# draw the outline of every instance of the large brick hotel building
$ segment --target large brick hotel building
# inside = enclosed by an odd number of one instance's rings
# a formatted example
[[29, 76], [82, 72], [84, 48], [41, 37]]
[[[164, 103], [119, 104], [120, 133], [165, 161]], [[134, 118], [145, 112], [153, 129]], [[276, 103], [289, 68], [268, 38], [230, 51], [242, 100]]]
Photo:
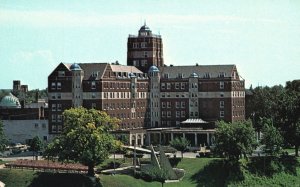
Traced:
[[49, 109], [49, 134], [56, 134], [62, 131], [63, 124], [62, 113], [65, 109], [82, 106], [88, 108], [94, 108], [105, 111], [113, 117], [119, 118], [122, 122], [117, 133], [122, 134], [127, 134], [131, 145], [158, 144], [156, 143], [166, 144], [176, 136], [185, 136], [190, 140], [193, 147], [202, 144], [211, 144], [214, 131], [214, 122], [221, 120], [229, 122], [245, 119], [245, 95], [244, 80], [240, 78], [235, 65], [215, 65], [165, 66], [163, 58], [163, 47], [161, 35], [154, 35], [148, 26], [144, 25], [140, 29], [137, 36], [129, 35], [127, 46], [127, 66], [116, 63], [84, 63], [76, 64], [60, 63], [48, 77]]

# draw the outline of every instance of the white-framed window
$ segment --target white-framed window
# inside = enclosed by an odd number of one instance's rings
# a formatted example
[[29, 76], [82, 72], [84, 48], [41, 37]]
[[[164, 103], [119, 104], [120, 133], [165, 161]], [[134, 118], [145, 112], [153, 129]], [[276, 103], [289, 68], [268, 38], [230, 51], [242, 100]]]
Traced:
[[162, 117], [166, 117], [166, 111], [162, 111]]
[[96, 107], [96, 103], [92, 103], [92, 108], [95, 109]]
[[53, 82], [51, 84], [51, 89], [54, 90], [56, 89], [56, 84], [57, 83]]
[[180, 111], [176, 111], [176, 118], [180, 118]]
[[179, 89], [179, 83], [175, 83], [175, 89]]
[[171, 108], [171, 102], [167, 102], [167, 108]]
[[57, 126], [56, 125], [52, 125], [52, 129], [51, 127], [52, 132], [57, 132]]
[[164, 90], [165, 88], [165, 83], [161, 83], [161, 89]]
[[52, 122], [56, 122], [56, 115], [54, 114], [53, 113], [51, 117], [52, 121]]
[[143, 48], [147, 47], [147, 43], [146, 42], [142, 42], [141, 44], [141, 48]]
[[180, 108], [180, 102], [176, 101], [176, 108]]
[[185, 111], [181, 111], [181, 117], [184, 118], [185, 116]]
[[61, 82], [57, 82], [57, 90], [61, 90]]
[[170, 118], [171, 116], [171, 111], [167, 111], [167, 117]]
[[52, 108], [51, 106], [52, 110], [52, 111], [56, 111], [56, 104], [52, 104]]
[[57, 99], [61, 99], [61, 93], [57, 93]]
[[224, 116], [224, 111], [220, 111], [220, 117], [223, 118]]
[[167, 89], [171, 89], [171, 83], [167, 83]]
[[220, 101], [220, 108], [224, 108], [224, 101]]
[[38, 128], [40, 126], [38, 125], [40, 124], [36, 123], [34, 124], [35, 128]]
[[58, 125], [57, 128], [57, 132], [62, 132], [62, 125]]
[[198, 117], [198, 112], [195, 112], [195, 117]]
[[194, 117], [194, 113], [192, 112], [190, 112], [190, 117]]
[[144, 57], [148, 58], [146, 57], [148, 57], [148, 52], [146, 51], [144, 51]]
[[185, 89], [185, 83], [181, 83], [181, 89]]
[[57, 122], [61, 122], [62, 120], [62, 115], [57, 115]]
[[186, 104], [185, 102], [181, 102], [181, 108], [185, 108]]
[[93, 81], [91, 83], [91, 89], [96, 89], [96, 83], [97, 82]]
[[224, 82], [222, 81], [220, 81], [220, 89], [224, 89]]
[[162, 108], [166, 108], [166, 103], [164, 102], [162, 102]]

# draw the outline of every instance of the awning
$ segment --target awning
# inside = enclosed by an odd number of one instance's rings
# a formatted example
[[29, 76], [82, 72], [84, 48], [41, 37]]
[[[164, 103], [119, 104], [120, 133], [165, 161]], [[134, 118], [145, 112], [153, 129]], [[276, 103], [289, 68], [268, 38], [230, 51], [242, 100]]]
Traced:
[[188, 119], [180, 123], [185, 124], [202, 124], [209, 123], [205, 121], [199, 118], [200, 119]]

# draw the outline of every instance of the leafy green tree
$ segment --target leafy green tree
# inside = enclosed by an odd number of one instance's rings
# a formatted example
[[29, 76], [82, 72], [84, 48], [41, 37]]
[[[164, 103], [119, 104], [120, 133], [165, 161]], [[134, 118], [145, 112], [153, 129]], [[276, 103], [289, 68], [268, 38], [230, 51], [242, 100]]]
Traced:
[[33, 151], [33, 156], [38, 156], [38, 151], [40, 151], [42, 149], [43, 145], [42, 141], [41, 140], [38, 136], [35, 136], [30, 142], [29, 147], [30, 145], [30, 150]]
[[0, 152], [4, 151], [7, 143], [7, 140], [4, 133], [3, 127], [3, 123], [0, 119]]
[[67, 110], [65, 110], [63, 114], [64, 118], [64, 128], [62, 134], [50, 144], [45, 152], [46, 156], [53, 157], [57, 156], [60, 161], [67, 161], [71, 160], [76, 161], [88, 166], [88, 175], [94, 176], [94, 167], [102, 162], [107, 159], [109, 155], [111, 150], [114, 150], [115, 142], [113, 136], [108, 132], [112, 130], [119, 124], [119, 120], [115, 118], [112, 118], [103, 111], [98, 111], [94, 109], [89, 110], [81, 107], [82, 108], [74, 108]]
[[286, 83], [286, 91], [282, 98], [280, 105], [280, 112], [282, 115], [282, 127], [283, 135], [285, 139], [285, 141], [294, 146], [295, 146], [295, 152], [296, 156], [299, 156], [299, 152], [298, 154], [300, 143], [300, 80], [294, 80], [294, 81]]
[[170, 145], [176, 149], [177, 150], [181, 152], [181, 156], [183, 159], [183, 154], [187, 149], [187, 148], [190, 143], [190, 141], [189, 141], [185, 138], [183, 137], [179, 137], [181, 138], [176, 138], [171, 141], [170, 140]]
[[241, 154], [245, 156], [252, 153], [256, 146], [255, 133], [254, 129], [252, 125], [251, 121], [239, 122], [227, 123], [223, 121], [219, 121], [221, 122], [218, 122], [216, 131], [215, 135], [215, 139], [216, 151], [221, 154], [224, 154], [226, 158], [232, 161], [238, 161]]
[[278, 155], [283, 142], [283, 139], [279, 131], [276, 127], [273, 126], [272, 121], [271, 119], [263, 118], [262, 120], [264, 125], [263, 126], [262, 133], [263, 131], [263, 136], [261, 140], [261, 143], [266, 146], [264, 148], [265, 153], [269, 155], [274, 156]]

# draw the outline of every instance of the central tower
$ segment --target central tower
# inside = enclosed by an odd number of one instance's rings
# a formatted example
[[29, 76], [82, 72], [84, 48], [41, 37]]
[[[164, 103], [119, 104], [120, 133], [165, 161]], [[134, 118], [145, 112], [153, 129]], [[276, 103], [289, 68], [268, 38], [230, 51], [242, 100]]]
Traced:
[[147, 73], [150, 67], [154, 65], [155, 66], [160, 67], [164, 66], [163, 55], [163, 47], [161, 35], [157, 35], [153, 34], [149, 27], [145, 24], [139, 29], [138, 36], [134, 35], [129, 35], [128, 39], [127, 48], [127, 65], [134, 66], [136, 67], [145, 73]]

